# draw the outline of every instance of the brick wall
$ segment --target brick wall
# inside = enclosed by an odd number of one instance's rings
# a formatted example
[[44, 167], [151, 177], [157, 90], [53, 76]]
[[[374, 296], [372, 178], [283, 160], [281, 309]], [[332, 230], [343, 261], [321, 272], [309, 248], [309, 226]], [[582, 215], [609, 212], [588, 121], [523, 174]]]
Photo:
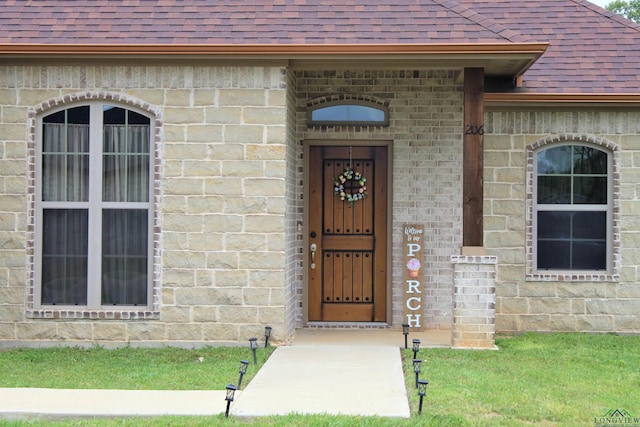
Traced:
[[[389, 323], [399, 327], [402, 323], [404, 297], [403, 290], [402, 240], [403, 232], [402, 225], [406, 223], [418, 223], [425, 225], [425, 273], [424, 280], [426, 294], [424, 308], [425, 327], [433, 329], [450, 329], [452, 320], [452, 271], [451, 255], [459, 253], [461, 244], [461, 164], [463, 107], [462, 87], [454, 82], [455, 72], [449, 71], [399, 70], [365, 71], [316, 71], [298, 72], [297, 102], [298, 134], [301, 139], [354, 140], [392, 140], [393, 166], [392, 235], [392, 318]], [[390, 125], [385, 128], [344, 127], [316, 129], [306, 126], [306, 105], [312, 99], [333, 94], [345, 94], [371, 96], [389, 103]]]

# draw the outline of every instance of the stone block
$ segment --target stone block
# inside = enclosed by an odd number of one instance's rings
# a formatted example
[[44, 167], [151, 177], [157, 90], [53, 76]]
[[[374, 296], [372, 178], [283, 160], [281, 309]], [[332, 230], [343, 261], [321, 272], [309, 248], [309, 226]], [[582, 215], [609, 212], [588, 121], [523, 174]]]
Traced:
[[280, 196], [284, 197], [285, 193], [285, 183], [284, 179], [272, 178], [248, 178], [243, 180], [244, 184], [244, 194], [248, 196]]
[[253, 270], [249, 271], [249, 286], [254, 287], [283, 288], [285, 287], [285, 277], [284, 262], [282, 268], [277, 270], [270, 271], [266, 270]]
[[[178, 107], [165, 107], [164, 112], [164, 122], [171, 124], [200, 124], [205, 122], [205, 108], [199, 107], [182, 108]], [[209, 120], [208, 109], [207, 110], [207, 122], [212, 123]]]
[[246, 215], [244, 219], [244, 231], [247, 233], [284, 233], [285, 229], [284, 220], [284, 216], [280, 215]]
[[236, 306], [221, 306], [219, 309], [219, 322], [224, 323], [240, 324], [253, 323], [258, 323], [258, 307], [253, 306], [249, 307], [244, 306], [240, 307]]
[[271, 326], [280, 325], [284, 323], [285, 313], [284, 306], [279, 306], [275, 307], [258, 307], [258, 322], [263, 324], [267, 324]]
[[131, 322], [127, 324], [127, 332], [130, 341], [163, 341], [167, 339], [166, 326], [164, 323], [148, 322]]
[[218, 323], [208, 323], [203, 325], [203, 336], [206, 341], [235, 342], [239, 341], [239, 326], [234, 324]]
[[530, 298], [529, 301], [530, 310], [530, 314], [564, 314], [566, 315], [571, 313], [571, 305], [570, 301], [566, 299], [554, 298]]
[[270, 289], [266, 288], [243, 288], [242, 291], [242, 304], [250, 306], [266, 306], [270, 305]]
[[166, 305], [162, 307], [161, 316], [161, 320], [166, 324], [176, 323], [183, 324], [187, 323], [191, 321], [191, 317], [192, 307], [186, 306], [166, 306]]
[[251, 270], [273, 270], [284, 269], [286, 261], [283, 252], [279, 253], [275, 252], [240, 252], [239, 268]]
[[271, 107], [245, 107], [242, 115], [244, 122], [250, 124], [281, 125], [285, 125], [286, 121], [286, 112], [285, 108]]
[[224, 131], [223, 140], [226, 144], [232, 142], [246, 144], [260, 144], [264, 142], [265, 127], [262, 125], [256, 125], [240, 124], [238, 125], [228, 125], [224, 126]]
[[193, 307], [192, 313], [192, 318], [193, 322], [198, 323], [213, 323], [217, 321], [218, 317], [218, 310], [217, 306], [205, 305], [199, 305]]
[[214, 273], [214, 282], [216, 287], [248, 287], [248, 273], [244, 270], [230, 269], [228, 270], [216, 270]]
[[165, 250], [163, 253], [163, 267], [165, 270], [170, 269], [193, 269], [206, 268], [208, 264], [208, 257], [206, 253], [190, 251], [187, 256], [183, 251], [171, 251]]
[[621, 316], [615, 316], [613, 319], [614, 326], [614, 330], [620, 332], [631, 332], [637, 334], [640, 329], [640, 316], [636, 315], [623, 315]]
[[213, 124], [239, 124], [243, 123], [242, 107], [205, 107], [205, 111], [206, 123]]
[[564, 315], [558, 316], [553, 314], [550, 318], [550, 329], [554, 331], [568, 332], [572, 332], [577, 331], [577, 320], [575, 316], [570, 316]]
[[168, 340], [173, 341], [198, 341], [198, 342], [203, 340], [203, 325], [198, 323], [189, 323], [187, 324], [171, 324], [167, 325], [167, 336]]
[[220, 269], [224, 270], [233, 269], [237, 269], [239, 265], [239, 255], [237, 252], [223, 251], [212, 251], [207, 254], [206, 268], [213, 269]]
[[229, 214], [219, 214], [214, 213], [203, 216], [203, 229], [205, 233], [235, 233], [243, 231], [243, 218], [241, 215]]
[[264, 106], [266, 103], [266, 91], [262, 89], [240, 89], [235, 88], [231, 89], [219, 89], [219, 101], [220, 105], [229, 106]]
[[577, 327], [578, 331], [583, 332], [609, 332], [613, 331], [613, 320], [612, 316], [605, 316], [588, 315], [584, 316], [577, 316]]
[[[205, 178], [204, 183], [204, 195], [214, 195], [235, 196], [243, 194], [243, 180], [236, 178], [211, 177], [209, 178]], [[199, 193], [191, 193], [195, 195]]]
[[194, 271], [190, 269], [164, 269], [162, 277], [163, 281], [163, 288], [172, 287], [188, 287], [195, 286], [195, 280]]
[[551, 330], [550, 325], [550, 316], [545, 314], [539, 314], [537, 315], [520, 315], [520, 324], [521, 328], [520, 331], [525, 332], [525, 331], [536, 332], [545, 332]]
[[529, 314], [529, 299], [525, 298], [517, 298], [503, 297], [498, 299], [499, 305], [498, 312], [501, 314]]
[[259, 251], [265, 251], [267, 247], [266, 244], [267, 239], [265, 235], [261, 234], [246, 232], [248, 233], [229, 233], [225, 235], [225, 246], [227, 250], [242, 251], [252, 250]]
[[127, 331], [127, 324], [123, 322], [103, 321], [105, 322], [94, 322], [93, 327], [93, 339], [97, 341], [108, 341], [125, 342], [128, 340]]
[[246, 154], [247, 160], [278, 160], [285, 161], [286, 157], [286, 147], [284, 144], [280, 145], [272, 144], [248, 144], [246, 148]]
[[222, 175], [226, 177], [236, 177], [240, 179], [246, 177], [263, 177], [265, 170], [265, 165], [263, 161], [241, 160], [243, 161], [225, 161], [222, 165]]
[[224, 132], [224, 127], [221, 125], [216, 125], [208, 124], [206, 125], [189, 125], [186, 129], [186, 141], [190, 143], [205, 143], [225, 141]]

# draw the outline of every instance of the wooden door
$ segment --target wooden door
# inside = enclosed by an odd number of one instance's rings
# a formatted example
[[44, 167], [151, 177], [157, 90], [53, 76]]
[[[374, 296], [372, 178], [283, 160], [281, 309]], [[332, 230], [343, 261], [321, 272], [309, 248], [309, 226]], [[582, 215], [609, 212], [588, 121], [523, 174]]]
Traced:
[[[387, 231], [387, 147], [371, 146], [309, 146], [309, 235], [307, 251], [309, 321], [386, 322]], [[341, 199], [334, 182], [342, 176], [345, 195], [356, 195], [362, 189], [366, 195], [361, 199], [352, 202]], [[354, 175], [351, 180], [344, 174], [346, 168], [361, 175], [359, 182]]]

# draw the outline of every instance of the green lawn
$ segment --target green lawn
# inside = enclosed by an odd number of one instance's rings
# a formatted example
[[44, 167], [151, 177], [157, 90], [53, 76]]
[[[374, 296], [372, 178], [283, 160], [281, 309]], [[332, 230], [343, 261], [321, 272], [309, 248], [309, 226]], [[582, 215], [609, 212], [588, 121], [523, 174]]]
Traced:
[[[214, 425], [237, 426], [385, 426], [518, 426], [522, 425], [563, 426], [595, 426], [595, 420], [614, 408], [623, 410], [635, 417], [640, 417], [640, 336], [569, 334], [526, 334], [496, 339], [500, 351], [422, 349], [418, 357], [424, 360], [421, 377], [429, 381], [422, 414], [417, 415], [418, 397], [414, 387], [415, 379], [411, 365], [413, 354], [410, 350], [403, 350], [408, 392], [413, 416], [408, 420], [360, 417], [304, 416], [270, 417], [249, 420], [232, 417], [177, 417], [62, 421], [53, 425], [78, 426], [208, 426]], [[131, 389], [223, 389], [227, 383], [236, 382], [239, 359], [253, 360], [249, 348], [209, 348], [198, 350], [172, 349], [132, 349], [108, 350], [93, 348], [86, 350], [79, 349], [13, 350], [0, 352], [0, 387], [120, 388]], [[1, 426], [52, 425], [52, 421], [5, 421], [0, 421]], [[267, 358], [271, 350], [258, 349], [260, 363]], [[251, 363], [247, 379], [256, 373], [256, 367]]]

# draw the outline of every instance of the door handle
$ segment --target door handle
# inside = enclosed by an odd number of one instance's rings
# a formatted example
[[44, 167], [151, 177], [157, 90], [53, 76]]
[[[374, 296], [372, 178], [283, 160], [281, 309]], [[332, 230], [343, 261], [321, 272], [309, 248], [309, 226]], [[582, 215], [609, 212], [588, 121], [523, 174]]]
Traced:
[[314, 243], [313, 242], [310, 246], [311, 258], [311, 269], [315, 269], [316, 265], [315, 264], [315, 254], [317, 249], [317, 245]]

